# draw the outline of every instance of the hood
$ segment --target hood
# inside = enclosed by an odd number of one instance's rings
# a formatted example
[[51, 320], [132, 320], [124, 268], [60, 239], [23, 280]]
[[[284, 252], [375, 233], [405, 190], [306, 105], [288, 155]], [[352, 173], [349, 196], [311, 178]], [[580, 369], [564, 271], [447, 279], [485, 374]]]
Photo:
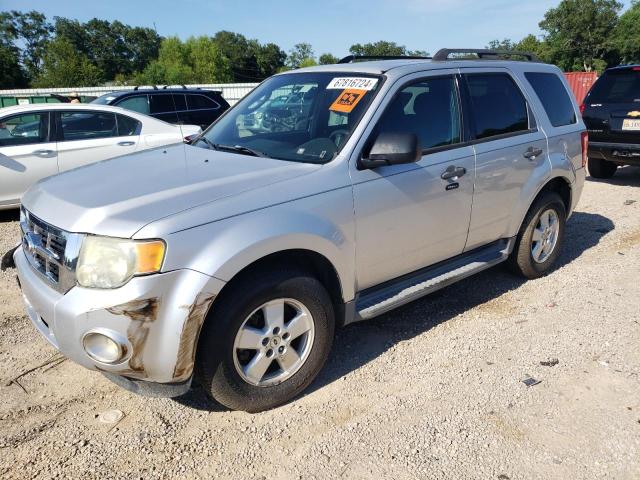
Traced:
[[[89, 233], [125, 238], [131, 237], [144, 226], [156, 220], [202, 205], [304, 175], [320, 169], [318, 165], [304, 164], [216, 151], [180, 144], [173, 146], [150, 150], [88, 165], [40, 181], [25, 193], [21, 203], [36, 216], [53, 225], [70, 232]], [[247, 209], [258, 208], [262, 205], [250, 205]]]

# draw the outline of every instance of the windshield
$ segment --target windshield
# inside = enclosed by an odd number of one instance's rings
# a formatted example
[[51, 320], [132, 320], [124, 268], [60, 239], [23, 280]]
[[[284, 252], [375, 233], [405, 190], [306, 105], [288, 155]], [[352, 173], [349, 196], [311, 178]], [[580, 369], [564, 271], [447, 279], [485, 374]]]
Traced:
[[627, 69], [613, 70], [605, 73], [595, 84], [588, 100], [591, 104], [604, 103], [627, 103], [640, 102], [640, 69], [639, 68]]
[[341, 74], [322, 72], [289, 74], [272, 77], [261, 84], [217, 122], [208, 129], [195, 145], [205, 148], [211, 148], [248, 155], [261, 156], [285, 160], [319, 164], [331, 161], [338, 153], [355, 128], [380, 86], [380, 77], [358, 74]]

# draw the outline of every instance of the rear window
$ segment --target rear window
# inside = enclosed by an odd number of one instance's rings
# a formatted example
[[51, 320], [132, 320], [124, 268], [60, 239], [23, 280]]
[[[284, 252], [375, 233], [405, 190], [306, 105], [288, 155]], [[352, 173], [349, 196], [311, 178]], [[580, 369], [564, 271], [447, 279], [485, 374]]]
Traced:
[[193, 94], [191, 95], [187, 95], [187, 99], [188, 105], [190, 110], [201, 109], [216, 109], [220, 106], [216, 102], [209, 98], [203, 95], [197, 94]]
[[614, 103], [627, 103], [640, 102], [640, 70], [630, 69], [606, 71], [596, 82], [588, 98], [589, 103], [593, 104]]
[[466, 79], [472, 104], [477, 140], [500, 135], [515, 134], [521, 132], [528, 131], [529, 127], [527, 103], [519, 89], [509, 75], [500, 73], [489, 73], [485, 74], [474, 74], [466, 75]]
[[552, 125], [556, 127], [575, 124], [577, 120], [574, 107], [570, 97], [564, 85], [558, 76], [552, 73], [529, 72], [524, 74], [531, 85], [542, 103]]

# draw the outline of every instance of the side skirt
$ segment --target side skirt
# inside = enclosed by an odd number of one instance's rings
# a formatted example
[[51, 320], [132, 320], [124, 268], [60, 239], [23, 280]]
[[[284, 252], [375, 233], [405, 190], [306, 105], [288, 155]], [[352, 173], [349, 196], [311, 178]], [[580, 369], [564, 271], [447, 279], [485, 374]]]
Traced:
[[[503, 239], [428, 267], [367, 289], [358, 293], [355, 300], [355, 307], [352, 315], [346, 315], [345, 324], [370, 319], [429, 294], [470, 276], [507, 260], [515, 245], [515, 237], [507, 239]], [[345, 313], [350, 313], [348, 308]]]

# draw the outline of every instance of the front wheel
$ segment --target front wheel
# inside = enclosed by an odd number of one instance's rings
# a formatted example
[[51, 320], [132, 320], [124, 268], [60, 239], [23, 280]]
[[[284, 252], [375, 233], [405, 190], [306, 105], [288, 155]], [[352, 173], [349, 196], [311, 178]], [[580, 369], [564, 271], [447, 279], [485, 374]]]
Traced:
[[200, 380], [206, 390], [215, 400], [232, 409], [257, 412], [278, 406], [294, 398], [312, 382], [323, 366], [330, 352], [334, 333], [334, 314], [331, 298], [322, 284], [309, 274], [292, 270], [262, 272], [238, 280], [213, 309], [203, 328], [198, 349], [198, 363]]
[[566, 220], [566, 209], [562, 199], [557, 193], [547, 192], [536, 200], [529, 211], [522, 225], [516, 240], [516, 244], [509, 260], [509, 265], [514, 272], [530, 279], [538, 278], [548, 273], [552, 268], [560, 253], [563, 240]]

